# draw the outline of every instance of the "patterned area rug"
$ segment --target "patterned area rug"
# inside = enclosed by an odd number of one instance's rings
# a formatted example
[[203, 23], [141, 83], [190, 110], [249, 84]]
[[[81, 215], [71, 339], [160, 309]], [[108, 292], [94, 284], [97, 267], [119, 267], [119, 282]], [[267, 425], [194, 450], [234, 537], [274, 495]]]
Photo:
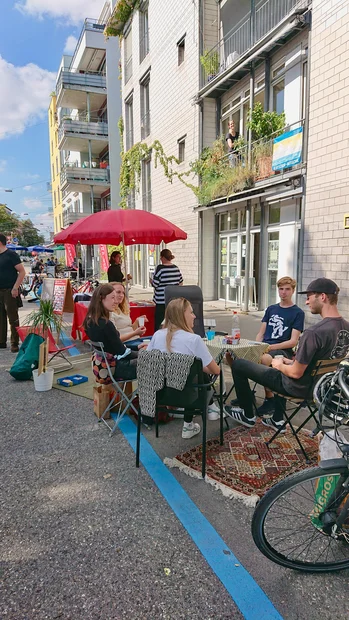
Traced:
[[[206, 481], [222, 491], [226, 497], [237, 497], [243, 500], [245, 504], [253, 506], [266, 491], [278, 482], [292, 473], [308, 468], [297, 442], [291, 432], [287, 431], [284, 435], [280, 435], [268, 448], [265, 443], [271, 437], [273, 432], [264, 426], [258, 421], [252, 429], [241, 426], [231, 429], [224, 433], [224, 446], [220, 445], [219, 438], [210, 439], [207, 443], [207, 456]], [[164, 463], [171, 467], [177, 467], [189, 475], [195, 477], [201, 477], [202, 444], [172, 459], [165, 458]], [[317, 462], [318, 446], [318, 440], [310, 437], [306, 432], [300, 431], [300, 439], [313, 465]]]

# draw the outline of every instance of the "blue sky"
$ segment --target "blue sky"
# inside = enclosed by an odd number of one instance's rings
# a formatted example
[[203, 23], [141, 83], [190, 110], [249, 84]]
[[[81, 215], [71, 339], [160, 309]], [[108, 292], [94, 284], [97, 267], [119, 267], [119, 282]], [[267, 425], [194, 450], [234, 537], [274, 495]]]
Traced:
[[[105, 0], [10, 0], [1, 2], [0, 39], [0, 82], [1, 86], [0, 109], [0, 203], [6, 203], [17, 215], [26, 213], [47, 237], [47, 229], [52, 227], [52, 218], [48, 213], [48, 207], [51, 203], [51, 194], [47, 192], [46, 182], [50, 180], [49, 148], [47, 118], [47, 111], [50, 100], [49, 94], [54, 88], [56, 75], [63, 52], [67, 44], [69, 51], [80, 33], [83, 17], [98, 17]], [[13, 188], [13, 193], [4, 193], [5, 188]]]

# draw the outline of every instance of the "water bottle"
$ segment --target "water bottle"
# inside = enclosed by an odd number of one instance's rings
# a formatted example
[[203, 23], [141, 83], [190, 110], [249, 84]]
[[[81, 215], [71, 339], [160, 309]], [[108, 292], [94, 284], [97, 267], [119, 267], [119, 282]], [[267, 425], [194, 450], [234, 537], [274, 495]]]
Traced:
[[240, 340], [240, 331], [239, 318], [238, 314], [235, 310], [233, 313], [232, 322], [232, 328], [231, 332], [232, 340], [232, 344], [239, 344]]

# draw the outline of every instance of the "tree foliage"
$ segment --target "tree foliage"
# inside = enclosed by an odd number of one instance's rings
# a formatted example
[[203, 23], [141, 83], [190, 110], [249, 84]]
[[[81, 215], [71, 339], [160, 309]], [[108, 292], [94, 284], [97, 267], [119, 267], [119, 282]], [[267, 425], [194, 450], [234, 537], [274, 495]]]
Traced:
[[14, 214], [7, 213], [5, 205], [0, 205], [0, 232], [7, 236], [11, 236], [18, 239], [18, 243], [21, 245], [26, 246], [41, 244], [44, 242], [44, 237], [40, 235], [30, 219], [21, 220]]

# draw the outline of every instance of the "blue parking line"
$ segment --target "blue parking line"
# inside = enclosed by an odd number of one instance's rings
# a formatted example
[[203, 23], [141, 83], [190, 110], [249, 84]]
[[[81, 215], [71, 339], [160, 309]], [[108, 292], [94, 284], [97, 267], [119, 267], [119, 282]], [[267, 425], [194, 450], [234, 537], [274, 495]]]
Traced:
[[[65, 332], [61, 331], [60, 336], [62, 342], [64, 346], [68, 346], [74, 343], [71, 339]], [[81, 353], [75, 346], [70, 349], [66, 351], [72, 356], [80, 355]]]
[[[171, 508], [186, 530], [210, 566], [227, 590], [246, 620], [283, 620], [268, 597], [224, 542], [224, 541], [190, 498], [173, 475], [164, 464], [146, 439], [141, 434], [141, 462]], [[126, 416], [120, 422], [119, 427], [134, 451], [136, 450], [136, 426], [131, 419]]]

